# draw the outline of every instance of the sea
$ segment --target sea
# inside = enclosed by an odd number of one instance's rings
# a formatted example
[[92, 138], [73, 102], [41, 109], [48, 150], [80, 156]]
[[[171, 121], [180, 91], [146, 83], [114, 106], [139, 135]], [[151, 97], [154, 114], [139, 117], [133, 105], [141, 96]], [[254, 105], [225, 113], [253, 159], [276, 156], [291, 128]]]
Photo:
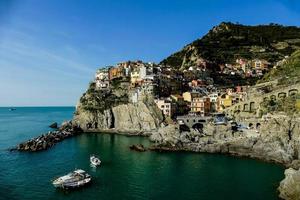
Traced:
[[[271, 200], [278, 199], [277, 187], [284, 176], [284, 168], [278, 165], [245, 158], [237, 158], [224, 155], [186, 152], [136, 152], [129, 149], [129, 145], [141, 143], [146, 146], [151, 145], [146, 137], [130, 137], [122, 135], [98, 133], [88, 133], [66, 139], [45, 151], [32, 153], [26, 152], [10, 152], [8, 149], [24, 141], [50, 131], [49, 125], [54, 122], [60, 123], [71, 119], [75, 109], [74, 107], [18, 107], [13, 112], [3, 106], [0, 110], [0, 200], [28, 200], [51, 199], [60, 200], [75, 199], [128, 200], [148, 200], [152, 199], [193, 200]], [[88, 172], [92, 177], [92, 182], [89, 186], [72, 191], [64, 191], [54, 188], [51, 182], [54, 178], [68, 173], [75, 169], [82, 169]], [[96, 169], [90, 166], [89, 157], [92, 153], [99, 156], [102, 162], [100, 167]]]

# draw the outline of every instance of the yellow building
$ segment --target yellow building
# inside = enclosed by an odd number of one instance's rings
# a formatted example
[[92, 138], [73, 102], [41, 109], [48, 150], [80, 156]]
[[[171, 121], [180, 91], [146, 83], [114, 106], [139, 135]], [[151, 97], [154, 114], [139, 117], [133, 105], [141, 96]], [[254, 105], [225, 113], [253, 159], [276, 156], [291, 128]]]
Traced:
[[224, 94], [220, 96], [219, 101], [219, 111], [221, 111], [225, 108], [232, 106], [232, 100], [233, 102], [232, 96], [225, 94]]
[[184, 100], [184, 98], [180, 95], [172, 95], [170, 96], [172, 100], [173, 99], [175, 102], [183, 102]]
[[191, 102], [193, 98], [200, 97], [200, 93], [198, 92], [184, 92], [182, 95], [182, 96], [184, 100], [184, 101]]
[[138, 71], [136, 70], [132, 72], [131, 73], [131, 84], [134, 84], [140, 80], [139, 76], [140, 78], [140, 76]]

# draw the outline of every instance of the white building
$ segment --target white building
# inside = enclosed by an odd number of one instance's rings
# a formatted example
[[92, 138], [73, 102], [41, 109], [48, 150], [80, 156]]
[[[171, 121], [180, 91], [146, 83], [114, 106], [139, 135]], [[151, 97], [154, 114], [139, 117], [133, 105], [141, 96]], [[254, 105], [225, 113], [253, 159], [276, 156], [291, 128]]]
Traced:
[[103, 69], [98, 69], [95, 75], [95, 80], [108, 80], [109, 78], [109, 72], [108, 68], [101, 68]]
[[218, 93], [211, 93], [210, 95], [209, 93], [210, 102], [213, 103], [217, 102], [218, 98]]
[[172, 108], [172, 101], [169, 99], [156, 99], [154, 100], [159, 109], [161, 110], [164, 115], [168, 117], [172, 117], [174, 108]]
[[99, 89], [108, 89], [110, 85], [108, 80], [98, 80], [100, 79], [96, 80], [96, 88]]

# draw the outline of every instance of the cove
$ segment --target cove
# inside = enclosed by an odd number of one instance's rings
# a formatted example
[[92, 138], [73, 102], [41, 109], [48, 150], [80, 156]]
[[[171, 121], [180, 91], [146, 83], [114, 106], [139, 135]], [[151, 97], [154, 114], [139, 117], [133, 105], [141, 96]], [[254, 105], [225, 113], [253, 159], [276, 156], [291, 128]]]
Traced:
[[[39, 108], [25, 109], [19, 108], [15, 114], [9, 113], [0, 109], [1, 136], [0, 169], [0, 197], [4, 199], [127, 199], [229, 199], [237, 200], [242, 199], [278, 199], [276, 189], [283, 176], [284, 167], [255, 160], [231, 157], [223, 155], [182, 152], [136, 152], [129, 149], [129, 145], [141, 143], [147, 147], [150, 143], [146, 137], [129, 137], [121, 135], [97, 133], [85, 134], [65, 140], [46, 151], [35, 153], [9, 152], [4, 149], [24, 138], [29, 138], [46, 130], [51, 122], [56, 121], [60, 122], [72, 114], [74, 108]], [[75, 168], [82, 168], [93, 176], [93, 182], [90, 186], [76, 191], [64, 192], [57, 190], [51, 185], [51, 181], [54, 177], [62, 175]], [[97, 154], [101, 157], [102, 163], [101, 167], [95, 170], [89, 166], [89, 154]]]

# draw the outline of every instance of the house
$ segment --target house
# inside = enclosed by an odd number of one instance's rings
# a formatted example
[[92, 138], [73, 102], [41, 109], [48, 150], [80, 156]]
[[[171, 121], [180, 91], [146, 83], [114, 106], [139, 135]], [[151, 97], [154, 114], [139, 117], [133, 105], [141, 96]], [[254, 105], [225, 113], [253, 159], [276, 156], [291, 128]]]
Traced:
[[232, 96], [229, 95], [225, 93], [226, 94], [223, 94], [219, 97], [218, 102], [219, 100], [218, 105], [218, 111], [221, 111], [225, 108], [232, 106]]
[[191, 105], [190, 108], [191, 106], [191, 111], [189, 112], [196, 114], [200, 114], [202, 116], [207, 116], [209, 114], [210, 110], [210, 101], [209, 97], [196, 97], [192, 99]]
[[217, 102], [218, 98], [218, 93], [211, 93], [210, 95], [209, 93], [209, 98], [211, 103]]
[[117, 67], [113, 67], [109, 69], [109, 80], [114, 80], [112, 79], [123, 77], [124, 73], [123, 75], [123, 67], [121, 66]]
[[182, 95], [184, 99], [184, 101], [191, 102], [193, 98], [199, 97], [202, 95], [198, 92], [195, 92], [191, 91], [193, 92], [184, 92]]
[[208, 95], [209, 99], [210, 99], [211, 111], [216, 112], [214, 111], [218, 111], [217, 110], [218, 105], [217, 107], [218, 101], [218, 93], [214, 92], [216, 93], [212, 93]]
[[184, 100], [183, 96], [176, 94], [174, 95], [172, 95], [170, 96], [172, 100], [174, 100], [176, 102], [184, 102]]
[[101, 68], [103, 69], [98, 69], [95, 76], [95, 83], [96, 89], [108, 89], [110, 85], [109, 80], [109, 72], [108, 68]]
[[172, 103], [170, 99], [156, 99], [154, 100], [157, 106], [162, 112], [166, 117], [170, 117], [170, 119], [173, 115], [175, 109], [174, 108], [172, 105]]
[[177, 115], [181, 115], [188, 114], [188, 113], [190, 109], [189, 110], [189, 105], [188, 103], [184, 101], [184, 99], [181, 95], [175, 94], [176, 95], [171, 95], [170, 98], [171, 98], [174, 105], [175, 107], [176, 105], [174, 115], [179, 116]]
[[192, 87], [197, 87], [206, 86], [206, 82], [202, 80], [198, 79], [199, 80], [192, 80], [189, 85]]
[[95, 75], [95, 80], [108, 80], [109, 78], [109, 72], [108, 68], [109, 67], [105, 68], [98, 69]]
[[132, 85], [136, 85], [141, 79], [140, 78], [140, 74], [138, 69], [135, 69], [135, 70], [131, 72], [130, 76], [130, 80]]
[[252, 67], [256, 69], [261, 69], [259, 70], [267, 69], [269, 67], [270, 63], [265, 60], [255, 59], [253, 60], [252, 61]]
[[96, 89], [102, 89], [100, 90], [104, 89], [108, 89], [110, 85], [109, 81], [107, 80], [96, 80], [95, 84], [96, 82]]

